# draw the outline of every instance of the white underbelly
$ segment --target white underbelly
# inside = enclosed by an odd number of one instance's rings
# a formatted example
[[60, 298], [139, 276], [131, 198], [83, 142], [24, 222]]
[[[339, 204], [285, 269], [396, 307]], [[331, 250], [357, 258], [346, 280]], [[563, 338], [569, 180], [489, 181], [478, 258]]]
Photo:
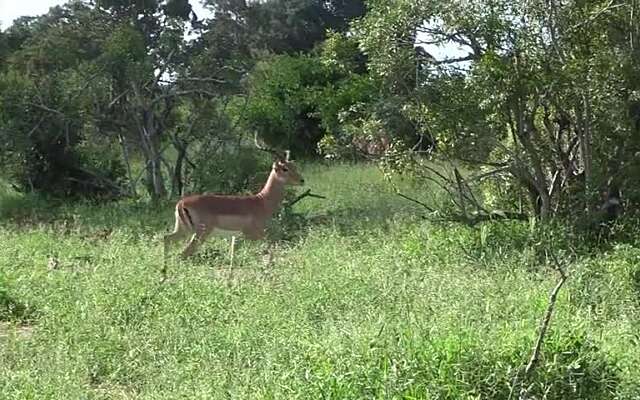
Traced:
[[211, 233], [213, 236], [220, 237], [228, 238], [234, 236], [239, 236], [241, 233], [241, 231], [226, 230], [215, 228]]
[[217, 236], [236, 236], [238, 235], [249, 226], [250, 226], [252, 222], [252, 218], [249, 216], [238, 216], [233, 215], [229, 216], [218, 216], [217, 218], [216, 225], [212, 233]]

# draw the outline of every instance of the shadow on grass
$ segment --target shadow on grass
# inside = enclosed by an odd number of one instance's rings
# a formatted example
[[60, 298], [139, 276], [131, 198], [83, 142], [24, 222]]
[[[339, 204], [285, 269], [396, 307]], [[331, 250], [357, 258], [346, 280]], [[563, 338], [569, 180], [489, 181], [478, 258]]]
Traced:
[[0, 196], [0, 222], [6, 222], [17, 225], [24, 226], [32, 225], [40, 223], [48, 223], [54, 221], [58, 216], [60, 208], [64, 202], [59, 200], [51, 199], [41, 196], [33, 194], [34, 195], [6, 195]]
[[0, 285], [0, 321], [17, 323], [23, 325], [27, 325], [32, 323], [36, 316], [35, 310], [28, 305], [21, 302], [9, 294], [7, 290]]
[[138, 328], [146, 322], [154, 319], [158, 310], [159, 305], [161, 302], [162, 294], [167, 290], [169, 283], [161, 281], [158, 273], [158, 280], [144, 289], [143, 293], [132, 293], [119, 299], [112, 307], [113, 311], [111, 316], [113, 323], [123, 329], [128, 331], [133, 328]]
[[[280, 215], [276, 217], [271, 229], [271, 238], [278, 240], [289, 240], [304, 236], [315, 228], [325, 227], [334, 229], [342, 236], [351, 236], [373, 231], [388, 230], [390, 222], [393, 218], [403, 217], [401, 212], [394, 212], [388, 206], [368, 207], [364, 204], [362, 207], [350, 206], [314, 213], [307, 212], [301, 213], [285, 209]], [[408, 214], [403, 215], [408, 218]]]

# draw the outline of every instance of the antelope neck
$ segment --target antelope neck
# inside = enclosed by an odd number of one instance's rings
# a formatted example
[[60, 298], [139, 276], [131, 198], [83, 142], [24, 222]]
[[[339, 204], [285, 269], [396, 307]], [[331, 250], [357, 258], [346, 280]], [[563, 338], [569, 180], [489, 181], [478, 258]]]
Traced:
[[271, 214], [276, 211], [282, 201], [284, 197], [284, 188], [285, 184], [282, 180], [277, 179], [275, 170], [272, 170], [270, 174], [268, 179], [263, 188], [257, 195], [257, 196], [265, 201], [265, 207], [268, 213]]

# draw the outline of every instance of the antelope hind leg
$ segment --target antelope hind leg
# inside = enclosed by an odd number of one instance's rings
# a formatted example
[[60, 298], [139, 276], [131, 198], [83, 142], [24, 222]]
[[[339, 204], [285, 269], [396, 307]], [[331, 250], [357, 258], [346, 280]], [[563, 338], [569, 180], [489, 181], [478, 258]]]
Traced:
[[164, 248], [163, 249], [164, 253], [163, 255], [166, 260], [166, 258], [167, 254], [170, 249], [171, 245], [172, 245], [179, 240], [183, 239], [186, 235], [187, 231], [186, 233], [184, 230], [177, 230], [163, 237], [163, 239]]
[[167, 277], [167, 256], [169, 251], [172, 244], [185, 237], [187, 232], [183, 229], [178, 226], [176, 226], [175, 230], [171, 233], [163, 237], [163, 265], [161, 270], [162, 278], [162, 282], [166, 281]]
[[196, 232], [192, 236], [188, 243], [186, 248], [182, 252], [181, 256], [183, 259], [188, 257], [192, 255], [196, 251], [198, 247], [206, 238], [210, 230], [203, 226], [199, 226]]

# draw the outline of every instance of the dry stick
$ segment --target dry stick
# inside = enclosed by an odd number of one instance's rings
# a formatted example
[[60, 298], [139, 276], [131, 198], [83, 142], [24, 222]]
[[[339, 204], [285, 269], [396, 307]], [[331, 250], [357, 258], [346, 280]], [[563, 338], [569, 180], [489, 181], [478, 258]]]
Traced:
[[289, 208], [306, 197], [309, 197], [322, 199], [326, 199], [326, 197], [324, 196], [311, 193], [311, 189], [307, 189], [307, 190], [298, 196], [293, 200], [287, 204], [286, 203], [285, 207]]
[[[555, 286], [550, 293], [548, 305], [540, 324], [537, 338], [529, 360], [523, 372], [523, 381], [531, 374], [536, 367], [539, 360], [540, 355], [545, 336], [546, 336], [557, 299], [558, 294], [568, 277], [562, 267], [555, 254], [551, 252], [551, 256], [554, 262], [554, 268], [559, 274], [559, 279]], [[513, 381], [509, 397], [511, 399], [515, 388], [517, 385], [520, 373], [517, 373]]]
[[539, 357], [544, 338], [548, 329], [555, 304], [557, 299], [557, 295], [567, 278], [565, 274], [561, 272], [560, 277], [556, 285], [551, 292], [549, 298], [549, 303], [539, 329], [539, 333], [531, 356], [524, 372], [526, 376], [530, 374], [536, 366], [539, 359]]
[[410, 197], [396, 190], [396, 195], [403, 198], [407, 200], [415, 203], [421, 206], [430, 212], [434, 213], [436, 211], [435, 210], [423, 202], [416, 199]]
[[[461, 215], [452, 215], [442, 218], [432, 219], [433, 221], [450, 222], [459, 222], [464, 223], [470, 226], [473, 226], [481, 222], [499, 220], [521, 220], [526, 221], [529, 217], [527, 214], [508, 211], [487, 211], [483, 214], [479, 213], [471, 216]], [[431, 213], [436, 213], [437, 211], [425, 203], [421, 201], [406, 195], [396, 190], [395, 194], [402, 198], [417, 204], [421, 206]], [[423, 218], [428, 219], [424, 215]]]
[[466, 208], [465, 201], [465, 196], [464, 189], [462, 185], [460, 173], [458, 172], [457, 168], [454, 168], [454, 171], [456, 182], [459, 198], [460, 203], [460, 207], [463, 215], [465, 218], [469, 216], [468, 215]]

